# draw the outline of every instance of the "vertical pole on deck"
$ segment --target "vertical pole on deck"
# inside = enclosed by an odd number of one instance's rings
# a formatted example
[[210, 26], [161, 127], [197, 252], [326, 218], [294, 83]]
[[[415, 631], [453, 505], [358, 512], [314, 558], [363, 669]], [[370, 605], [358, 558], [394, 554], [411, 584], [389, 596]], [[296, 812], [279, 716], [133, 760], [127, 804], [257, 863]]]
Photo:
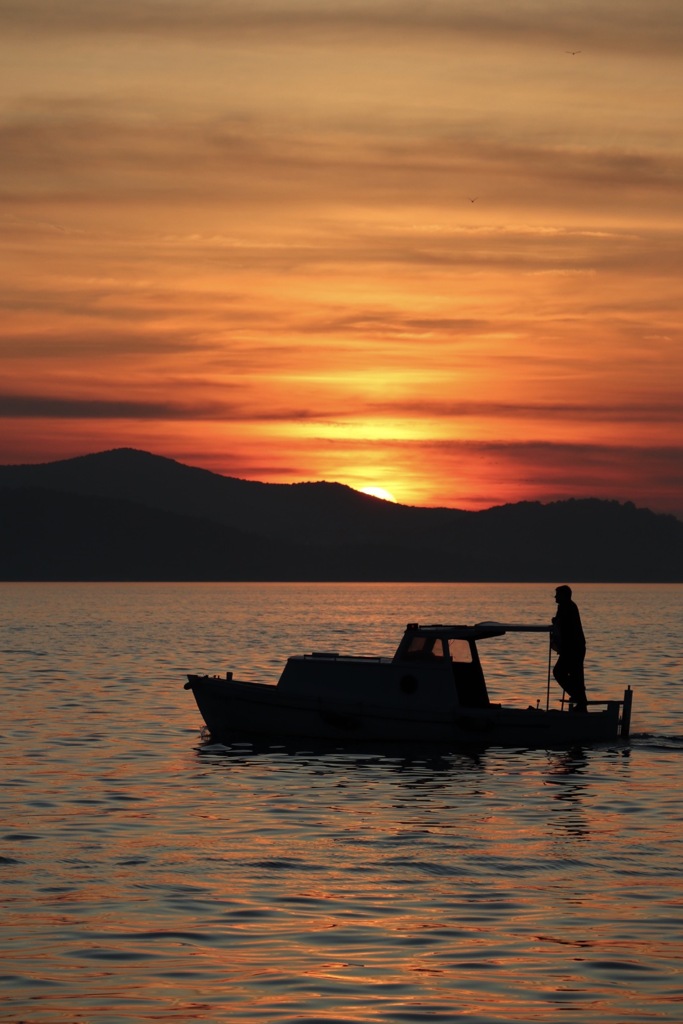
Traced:
[[552, 662], [552, 651], [551, 636], [549, 633], [548, 663], [547, 678], [546, 709], [546, 711], [549, 710], [550, 694], [551, 660]]
[[630, 724], [633, 692], [629, 685], [624, 693], [621, 724], [621, 738], [628, 738], [630, 731]]

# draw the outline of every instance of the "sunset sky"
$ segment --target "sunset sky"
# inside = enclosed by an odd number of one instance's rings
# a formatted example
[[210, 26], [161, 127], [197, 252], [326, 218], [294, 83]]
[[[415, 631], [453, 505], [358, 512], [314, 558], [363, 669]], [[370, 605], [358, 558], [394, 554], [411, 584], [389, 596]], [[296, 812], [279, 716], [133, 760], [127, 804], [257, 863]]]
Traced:
[[0, 319], [0, 463], [43, 462], [126, 445], [233, 476], [271, 482], [320, 480], [387, 488], [401, 503], [477, 509], [512, 501], [590, 496], [623, 500], [683, 515], [683, 5], [679, 0], [346, 0], [0, 0], [2, 307]]

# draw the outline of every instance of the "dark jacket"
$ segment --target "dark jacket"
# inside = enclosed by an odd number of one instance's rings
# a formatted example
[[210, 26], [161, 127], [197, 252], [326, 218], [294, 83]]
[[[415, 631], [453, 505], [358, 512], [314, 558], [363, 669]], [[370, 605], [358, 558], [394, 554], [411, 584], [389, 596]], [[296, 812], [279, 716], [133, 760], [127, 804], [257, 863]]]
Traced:
[[553, 645], [559, 654], [565, 657], [572, 658], [585, 657], [586, 644], [579, 611], [575, 602], [570, 599], [558, 602], [557, 613], [553, 620], [554, 627], [553, 634]]

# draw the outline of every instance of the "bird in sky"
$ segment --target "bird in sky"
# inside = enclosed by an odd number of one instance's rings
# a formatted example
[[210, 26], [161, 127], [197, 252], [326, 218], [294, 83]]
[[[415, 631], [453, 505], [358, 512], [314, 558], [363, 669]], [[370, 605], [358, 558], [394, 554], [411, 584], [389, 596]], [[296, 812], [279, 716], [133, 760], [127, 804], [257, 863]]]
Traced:
[[472, 197], [474, 198], [468, 197], [470, 202], [473, 203], [477, 201], [478, 197]]
[[581, 50], [577, 50], [575, 51], [564, 51], [568, 54], [572, 55], [576, 55], [582, 52]]

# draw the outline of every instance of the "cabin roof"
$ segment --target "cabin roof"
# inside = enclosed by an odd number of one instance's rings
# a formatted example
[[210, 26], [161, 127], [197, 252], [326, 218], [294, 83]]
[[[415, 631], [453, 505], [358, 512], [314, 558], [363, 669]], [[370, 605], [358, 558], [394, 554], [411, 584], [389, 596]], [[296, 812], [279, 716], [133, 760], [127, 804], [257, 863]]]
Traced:
[[406, 628], [406, 634], [428, 636], [437, 636], [449, 639], [479, 640], [503, 635], [512, 632], [549, 633], [552, 628], [552, 624], [537, 624], [505, 623], [494, 621], [485, 621], [473, 625], [461, 624], [427, 624], [409, 623]]

